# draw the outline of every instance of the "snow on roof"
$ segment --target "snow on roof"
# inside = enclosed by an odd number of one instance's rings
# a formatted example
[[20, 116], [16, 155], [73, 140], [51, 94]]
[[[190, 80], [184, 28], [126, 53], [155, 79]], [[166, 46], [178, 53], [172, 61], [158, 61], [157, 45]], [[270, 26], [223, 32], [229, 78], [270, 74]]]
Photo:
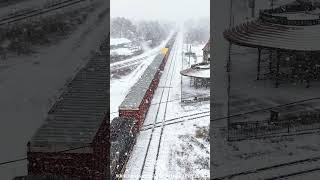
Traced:
[[210, 77], [210, 69], [195, 69], [189, 68], [184, 70], [183, 70], [179, 73], [181, 73], [181, 75], [192, 77], [200, 78], [209, 79]]
[[[109, 108], [107, 99], [108, 95], [108, 66], [105, 58], [94, 58], [82, 69], [77, 74], [68, 87], [67, 91], [60, 96], [60, 101], [57, 101], [48, 113], [48, 116], [45, 122], [37, 131], [30, 141], [30, 146], [31, 150], [43, 152], [44, 151], [57, 151], [58, 147], [65, 151], [69, 146], [72, 148], [87, 145], [92, 142], [97, 131], [105, 117]], [[81, 152], [87, 151], [88, 150], [83, 150]]]
[[133, 54], [133, 51], [128, 48], [117, 48], [119, 49], [110, 50], [110, 54], [112, 55], [113, 54], [120, 55], [124, 55], [128, 56]]
[[114, 45], [126, 44], [131, 43], [131, 40], [130, 40], [126, 38], [111, 38], [110, 40], [110, 44], [111, 46]]
[[319, 15], [312, 14], [303, 12], [299, 12], [291, 13], [293, 12], [289, 12], [287, 13], [273, 13], [272, 15], [276, 16], [285, 17], [289, 20], [306, 20], [315, 19], [319, 19]]
[[165, 55], [161, 54], [158, 54], [153, 61], [148, 67], [140, 78], [135, 85], [133, 85], [128, 94], [120, 106], [119, 109], [135, 109], [139, 108], [145, 94], [149, 88], [150, 85]]
[[293, 26], [277, 24], [258, 20], [245, 23], [241, 24], [225, 31], [224, 36], [227, 40], [239, 45], [244, 46], [259, 48], [275, 48], [288, 50], [307, 51], [320, 51], [320, 25], [300, 26]]
[[205, 51], [210, 52], [210, 40], [208, 40], [208, 41], [205, 45], [202, 50]]

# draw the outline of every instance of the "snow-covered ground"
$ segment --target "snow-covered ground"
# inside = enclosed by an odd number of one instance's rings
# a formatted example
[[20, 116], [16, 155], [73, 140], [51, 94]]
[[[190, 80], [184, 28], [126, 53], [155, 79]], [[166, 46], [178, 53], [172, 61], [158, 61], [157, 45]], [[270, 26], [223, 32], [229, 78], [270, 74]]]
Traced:
[[[91, 51], [98, 49], [102, 41], [106, 38], [108, 31], [108, 17], [106, 16], [100, 19], [98, 15], [103, 11], [107, 9], [107, 6], [102, 5], [88, 17], [87, 21], [83, 24], [72, 34], [57, 44], [52, 46], [39, 49], [38, 53], [28, 56], [20, 56], [13, 59], [8, 58], [6, 61], [15, 61], [20, 63], [13, 64], [9, 66], [0, 66], [0, 92], [1, 96], [0, 107], [0, 117], [1, 121], [0, 138], [1, 145], [0, 162], [20, 158], [26, 156], [26, 146], [27, 142], [42, 123], [45, 118], [48, 111], [65, 86], [66, 81], [71, 79], [80, 67], [85, 64], [91, 55]], [[12, 163], [0, 167], [0, 179], [9, 179], [14, 176], [26, 174], [26, 161], [19, 163]], [[101, 0], [102, 4], [106, 2]]]
[[128, 48], [118, 48], [114, 50], [111, 50], [110, 53], [112, 55], [116, 55], [129, 56], [133, 54], [134, 52]]
[[[279, 137], [264, 139], [247, 140], [235, 142], [226, 142], [227, 134], [226, 123], [227, 119], [223, 119], [218, 121], [211, 121], [212, 136], [211, 143], [212, 147], [211, 170], [211, 178], [215, 178], [240, 172], [247, 171], [254, 171], [255, 169], [292, 161], [319, 156], [319, 133], [306, 135], [283, 137]], [[319, 83], [313, 83], [312, 88], [306, 89], [303, 85], [283, 84], [278, 88], [274, 88], [273, 84], [267, 80], [262, 80], [256, 81], [257, 50], [250, 48], [242, 48], [232, 45], [231, 58], [232, 63], [231, 70], [231, 115], [240, 112], [246, 112], [254, 110], [312, 97], [317, 96], [319, 89]], [[227, 102], [226, 94], [227, 90], [227, 77], [225, 65], [228, 58], [228, 43], [223, 37], [222, 33], [228, 26], [229, 11], [230, 1], [221, 1], [219, 9], [215, 9], [216, 17], [219, 17], [219, 21], [217, 20], [215, 25], [214, 44], [218, 45], [213, 47], [214, 55], [213, 81], [220, 86], [214, 86], [215, 97], [213, 119], [226, 116]], [[286, 166], [280, 170], [275, 168], [274, 170], [260, 174], [253, 173], [249, 176], [237, 176], [232, 179], [263, 179], [304, 169], [312, 168], [316, 164], [308, 163], [303, 163], [296, 166]], [[240, 0], [234, 1], [234, 24], [242, 23], [248, 15], [249, 10], [245, 8], [248, 4]], [[270, 3], [266, 0], [264, 1], [256, 1], [257, 11], [261, 8], [270, 8]], [[315, 177], [319, 178], [319, 170], [317, 176], [314, 174], [304, 174], [293, 178], [307, 179], [311, 177]], [[245, 120], [253, 119], [258, 120], [262, 115], [252, 116], [245, 116]], [[274, 1], [277, 3], [285, 3], [285, 1]]]
[[121, 56], [125, 57], [133, 55], [138, 52], [141, 51], [141, 46], [135, 43], [134, 43], [130, 40], [126, 38], [110, 38], [110, 49], [111, 47], [110, 54], [112, 59], [112, 56]]
[[113, 46], [127, 44], [132, 42], [132, 41], [126, 38], [110, 38], [110, 46]]
[[[143, 127], [151, 127], [140, 132], [126, 168], [124, 179], [139, 179], [141, 173], [143, 179], [152, 179], [153, 175], [157, 179], [192, 179], [199, 177], [202, 179], [209, 179], [209, 142], [205, 139], [209, 136], [195, 138], [196, 130], [203, 126], [208, 128], [209, 124], [210, 107], [209, 102], [205, 102], [187, 105], [180, 102], [181, 94], [181, 80], [180, 71], [182, 66], [183, 34], [181, 31], [177, 37], [160, 80], [159, 85], [155, 92], [148, 112]], [[165, 123], [176, 118], [182, 122], [178, 122], [164, 126]], [[181, 152], [191, 152], [186, 154]], [[190, 167], [190, 163], [195, 166]], [[155, 123], [161, 126], [155, 126]]]

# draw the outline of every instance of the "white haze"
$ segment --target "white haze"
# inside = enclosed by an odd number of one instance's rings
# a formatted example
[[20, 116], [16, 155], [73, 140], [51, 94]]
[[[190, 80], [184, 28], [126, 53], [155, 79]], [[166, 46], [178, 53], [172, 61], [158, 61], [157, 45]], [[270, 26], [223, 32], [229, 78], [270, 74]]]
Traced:
[[116, 17], [124, 17], [135, 20], [164, 20], [169, 21], [182, 22], [186, 20], [191, 18], [195, 19], [205, 17], [210, 17], [210, 0], [110, 0], [111, 14], [111, 18]]

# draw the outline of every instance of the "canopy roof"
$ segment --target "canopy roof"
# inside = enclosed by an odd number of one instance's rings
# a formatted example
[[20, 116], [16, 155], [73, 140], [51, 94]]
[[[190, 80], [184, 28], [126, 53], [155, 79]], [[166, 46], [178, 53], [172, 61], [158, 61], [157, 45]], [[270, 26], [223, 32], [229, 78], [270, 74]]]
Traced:
[[225, 31], [224, 36], [227, 40], [235, 44], [243, 46], [259, 48], [268, 48], [289, 50], [300, 51], [320, 51], [320, 19], [315, 17], [315, 15], [307, 14], [302, 13], [304, 12], [276, 13], [271, 14], [269, 9], [260, 13], [259, 19], [241, 24]]
[[210, 79], [210, 64], [199, 63], [201, 64], [196, 64], [190, 68], [180, 71], [180, 73], [181, 75], [190, 77], [206, 79]]

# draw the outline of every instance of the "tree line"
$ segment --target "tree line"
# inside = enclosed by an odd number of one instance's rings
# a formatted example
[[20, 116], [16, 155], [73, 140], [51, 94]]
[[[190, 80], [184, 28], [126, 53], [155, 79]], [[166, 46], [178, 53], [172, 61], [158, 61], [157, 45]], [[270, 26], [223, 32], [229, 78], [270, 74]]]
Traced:
[[131, 40], [135, 42], [148, 41], [150, 41], [150, 46], [153, 47], [159, 45], [167, 36], [169, 32], [168, 24], [161, 23], [157, 21], [145, 21], [133, 22], [129, 19], [122, 17], [116, 17], [111, 19], [111, 25], [110, 23], [111, 29], [111, 38], [126, 38]]

